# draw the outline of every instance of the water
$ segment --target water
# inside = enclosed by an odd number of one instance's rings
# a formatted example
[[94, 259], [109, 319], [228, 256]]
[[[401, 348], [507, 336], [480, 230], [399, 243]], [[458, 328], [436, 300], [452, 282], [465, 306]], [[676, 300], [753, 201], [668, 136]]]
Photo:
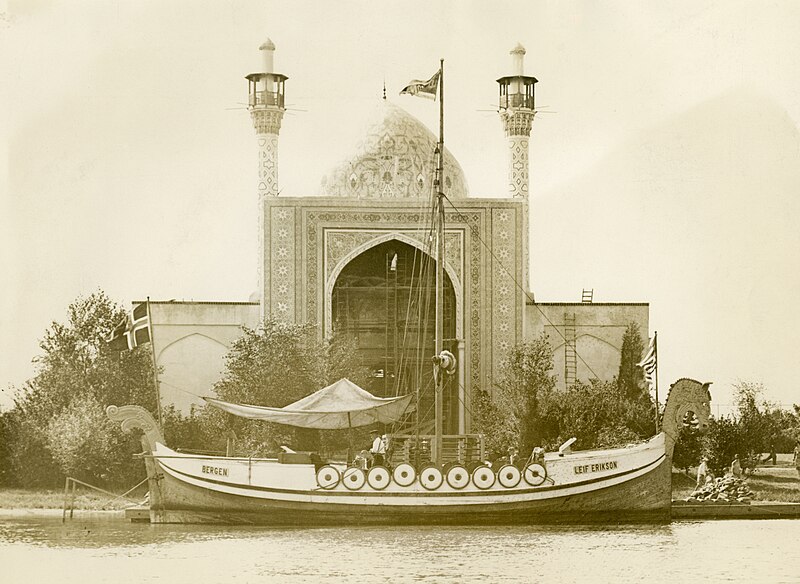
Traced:
[[667, 525], [564, 527], [421, 528], [417, 527], [286, 529], [131, 524], [121, 519], [76, 519], [62, 526], [60, 518], [5, 518], [0, 518], [0, 580], [4, 583], [139, 583], [158, 582], [179, 583], [349, 582], [433, 583], [558, 582], [670, 582], [800, 582], [800, 520], [763, 520], [678, 522]]

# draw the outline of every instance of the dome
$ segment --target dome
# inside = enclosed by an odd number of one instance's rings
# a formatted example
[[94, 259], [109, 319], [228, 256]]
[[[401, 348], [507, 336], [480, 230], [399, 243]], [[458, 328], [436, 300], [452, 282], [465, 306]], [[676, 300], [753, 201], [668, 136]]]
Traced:
[[[401, 108], [385, 100], [382, 100], [368, 125], [366, 132], [358, 143], [354, 154], [338, 165], [322, 179], [321, 189], [322, 195], [357, 198], [427, 198], [432, 192], [435, 167], [435, 148], [438, 140], [423, 123]], [[462, 198], [467, 196], [468, 189], [462, 168], [445, 147], [444, 168], [444, 193], [451, 198]]]

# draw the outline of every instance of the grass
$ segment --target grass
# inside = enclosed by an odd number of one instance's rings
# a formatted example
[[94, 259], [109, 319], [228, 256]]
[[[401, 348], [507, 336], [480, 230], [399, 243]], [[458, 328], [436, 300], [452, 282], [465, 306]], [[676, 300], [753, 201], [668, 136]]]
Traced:
[[[800, 478], [795, 468], [790, 466], [759, 466], [754, 472], [746, 477], [747, 482], [754, 495], [754, 501], [767, 502], [777, 502], [800, 503]], [[693, 468], [689, 476], [680, 471], [673, 470], [672, 479], [673, 487], [672, 491], [674, 500], [684, 500], [695, 490], [696, 482], [696, 475]]]
[[[61, 509], [64, 504], [64, 490], [0, 488], [0, 509]], [[111, 497], [101, 493], [92, 491], [79, 486], [76, 491], [73, 508], [80, 510], [120, 510], [133, 504], [123, 498], [113, 501]], [[130, 496], [135, 500], [141, 500], [144, 496], [144, 490]]]

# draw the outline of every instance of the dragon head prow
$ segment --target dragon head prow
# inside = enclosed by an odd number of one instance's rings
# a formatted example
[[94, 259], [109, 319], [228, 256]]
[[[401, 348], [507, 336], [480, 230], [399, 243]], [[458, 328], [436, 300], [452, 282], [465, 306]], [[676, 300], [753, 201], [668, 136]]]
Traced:
[[711, 413], [711, 396], [709, 388], [712, 382], [703, 383], [690, 378], [682, 378], [671, 384], [666, 400], [662, 423], [662, 428], [667, 436], [668, 444], [668, 450], [670, 455], [681, 426], [688, 420], [701, 432], [707, 427]]

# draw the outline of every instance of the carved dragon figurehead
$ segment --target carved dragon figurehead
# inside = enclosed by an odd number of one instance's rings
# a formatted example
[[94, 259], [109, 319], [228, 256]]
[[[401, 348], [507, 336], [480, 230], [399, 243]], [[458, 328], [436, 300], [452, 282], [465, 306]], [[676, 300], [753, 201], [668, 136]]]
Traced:
[[106, 408], [106, 415], [113, 421], [121, 423], [122, 430], [127, 432], [135, 429], [139, 429], [143, 431], [142, 444], [145, 452], [149, 453], [153, 452], [156, 442], [163, 444], [165, 443], [160, 427], [151, 414], [145, 409], [139, 406], [132, 405], [120, 406], [111, 405]]
[[666, 449], [668, 456], [672, 456], [673, 449], [681, 427], [687, 424], [691, 424], [701, 431], [707, 426], [711, 412], [710, 407], [711, 397], [709, 389], [711, 382], [703, 383], [687, 378], [683, 378], [671, 385], [667, 398], [662, 421], [662, 428], [666, 435]]

